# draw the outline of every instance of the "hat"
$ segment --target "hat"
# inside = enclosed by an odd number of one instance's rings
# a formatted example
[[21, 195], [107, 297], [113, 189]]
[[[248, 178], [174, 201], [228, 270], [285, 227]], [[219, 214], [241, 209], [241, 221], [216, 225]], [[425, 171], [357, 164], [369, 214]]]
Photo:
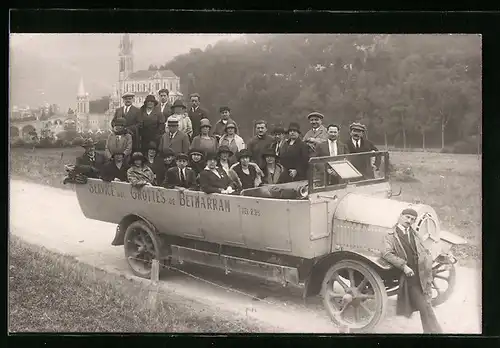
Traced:
[[205, 155], [203, 151], [203, 150], [192, 148], [194, 149], [191, 149], [188, 153], [189, 157], [190, 156], [194, 154], [198, 154], [203, 157], [205, 157]]
[[221, 106], [219, 110], [220, 114], [221, 113], [224, 111], [230, 111], [230, 108], [227, 106]]
[[231, 157], [232, 156], [234, 155], [234, 152], [229, 149], [231, 148], [227, 147], [229, 146], [223, 145], [221, 146], [220, 146], [217, 153], [219, 154], [225, 152], [229, 153]]
[[162, 90], [161, 88], [158, 92], [158, 94], [165, 93], [168, 95], [169, 95], [169, 93], [168, 89], [164, 88]]
[[410, 208], [407, 208], [402, 211], [401, 215], [410, 215], [415, 217], [416, 219], [418, 215], [418, 214], [414, 209]]
[[351, 130], [355, 129], [363, 131], [366, 131], [366, 126], [360, 123], [356, 122], [352, 123], [349, 127], [350, 132]]
[[241, 150], [237, 153], [237, 157], [238, 161], [243, 157], [250, 157], [251, 159], [251, 152], [247, 149], [243, 149]]
[[176, 160], [180, 160], [183, 159], [187, 161], [189, 160], [189, 158], [187, 154], [183, 153], [179, 153], [178, 155], [177, 153]]
[[266, 148], [262, 154], [262, 158], [265, 159], [265, 157], [267, 157], [271, 156], [277, 158], [275, 159], [279, 159], [279, 154], [278, 156], [272, 148]]
[[276, 134], [282, 134], [286, 133], [284, 128], [281, 126], [275, 126], [272, 130], [271, 134], [275, 135]]
[[126, 120], [123, 118], [117, 118], [114, 122], [114, 126], [126, 126]]
[[144, 101], [144, 105], [145, 105], [149, 102], [154, 102], [155, 106], [159, 103], [158, 102], [155, 97], [154, 95], [147, 95], [147, 96]]
[[115, 155], [121, 155], [125, 156], [126, 155], [122, 152], [119, 151], [111, 154], [111, 158], [114, 158]]
[[205, 118], [203, 118], [202, 120], [201, 118], [200, 125], [200, 130], [203, 127], [207, 126], [211, 128], [212, 127], [209, 119]]
[[135, 97], [135, 94], [131, 92], [126, 92], [128, 93], [124, 93], [122, 96], [122, 98], [133, 97]]
[[179, 119], [178, 121], [177, 117], [173, 116], [169, 116], [167, 119], [167, 126], [172, 125], [178, 125], [179, 123]]
[[171, 107], [172, 109], [176, 107], [182, 107], [182, 108], [186, 109], [186, 106], [185, 105], [181, 99], [176, 99], [178, 100], [175, 100]]
[[309, 119], [314, 116], [317, 117], [321, 118], [319, 119], [324, 119], [324, 115], [318, 112], [314, 112], [310, 113], [307, 117]]
[[216, 160], [217, 161], [218, 159], [217, 154], [213, 152], [209, 152], [206, 156], [206, 161], [212, 160]]
[[140, 159], [144, 162], [148, 159], [141, 153], [143, 152], [134, 152], [131, 157], [130, 163], [131, 162], [132, 164], [135, 160]]
[[200, 95], [197, 93], [193, 93], [190, 95], [190, 99], [192, 97], [196, 97], [200, 98]]
[[87, 138], [85, 139], [84, 139], [81, 145], [81, 146], [85, 148], [92, 147], [93, 147], [98, 143], [91, 138]]
[[235, 122], [231, 121], [228, 121], [225, 126], [225, 129], [230, 128], [231, 128], [231, 127], [236, 129], [237, 128]]
[[175, 158], [175, 154], [176, 155], [174, 150], [173, 149], [169, 147], [168, 149], [167, 147], [167, 149], [163, 151], [163, 157], [165, 158], [170, 156], [174, 156]]
[[153, 141], [152, 141], [150, 142], [149, 142], [147, 147], [146, 150], [148, 150], [153, 149], [157, 151], [158, 149], [158, 148], [157, 144]]
[[296, 131], [300, 134], [301, 133], [300, 129], [300, 125], [298, 123], [292, 122], [289, 125], [288, 130], [287, 128], [287, 133], [291, 131], [292, 130]]

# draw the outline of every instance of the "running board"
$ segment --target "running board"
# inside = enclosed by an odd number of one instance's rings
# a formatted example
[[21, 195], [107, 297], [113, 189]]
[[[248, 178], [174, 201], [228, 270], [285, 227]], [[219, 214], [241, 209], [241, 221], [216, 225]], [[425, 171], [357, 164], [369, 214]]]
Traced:
[[171, 261], [181, 264], [185, 262], [209, 266], [225, 270], [226, 275], [232, 272], [249, 275], [259, 278], [279, 283], [285, 286], [289, 283], [299, 286], [299, 277], [297, 268], [273, 264], [265, 262], [257, 261], [205, 251], [175, 245], [171, 245]]

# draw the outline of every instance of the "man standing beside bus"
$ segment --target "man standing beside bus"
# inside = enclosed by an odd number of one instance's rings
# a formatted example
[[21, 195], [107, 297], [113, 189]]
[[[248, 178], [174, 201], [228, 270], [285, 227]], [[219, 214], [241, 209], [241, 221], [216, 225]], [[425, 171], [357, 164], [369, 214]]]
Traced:
[[200, 96], [197, 92], [190, 95], [191, 107], [189, 110], [188, 115], [191, 121], [193, 132], [191, 139], [200, 134], [200, 125], [201, 119], [206, 118], [208, 119], [208, 111], [200, 106]]
[[303, 140], [309, 147], [311, 153], [315, 153], [316, 149], [318, 145], [327, 141], [328, 137], [328, 133], [326, 128], [322, 124], [322, 120], [324, 119], [324, 115], [318, 112], [313, 112], [308, 115], [308, 119], [311, 125], [311, 129], [305, 134]]
[[264, 168], [265, 162], [262, 155], [267, 149], [271, 147], [274, 141], [274, 138], [267, 134], [267, 122], [263, 120], [258, 120], [255, 125], [256, 132], [257, 134], [249, 140], [247, 147], [251, 154], [252, 161], [258, 165], [262, 169]]

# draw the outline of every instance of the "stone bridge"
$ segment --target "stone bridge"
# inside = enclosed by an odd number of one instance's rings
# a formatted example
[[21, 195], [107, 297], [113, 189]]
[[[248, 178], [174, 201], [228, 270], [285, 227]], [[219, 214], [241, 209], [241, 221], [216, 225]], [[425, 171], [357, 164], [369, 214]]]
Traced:
[[29, 133], [35, 130], [39, 136], [43, 129], [50, 129], [52, 132], [57, 133], [63, 130], [63, 125], [66, 120], [70, 119], [76, 121], [76, 117], [72, 116], [64, 115], [55, 115], [43, 120], [10, 120], [10, 137], [16, 137], [27, 138]]

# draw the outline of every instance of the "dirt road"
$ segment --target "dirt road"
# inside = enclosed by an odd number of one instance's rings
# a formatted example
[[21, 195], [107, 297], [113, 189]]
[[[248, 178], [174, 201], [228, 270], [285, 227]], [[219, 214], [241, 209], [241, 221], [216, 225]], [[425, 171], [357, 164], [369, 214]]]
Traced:
[[[10, 180], [10, 232], [30, 243], [40, 245], [54, 251], [73, 256], [79, 260], [104, 270], [121, 274], [134, 279], [126, 263], [122, 247], [114, 247], [110, 244], [115, 232], [115, 225], [86, 219], [81, 212], [74, 192], [68, 191], [16, 180]], [[319, 298], [308, 299], [307, 304], [302, 301], [299, 289], [262, 284], [257, 280], [234, 275], [226, 276], [221, 272], [190, 266], [182, 269], [202, 280], [177, 272], [169, 272], [163, 276], [161, 284], [162, 290], [170, 293], [172, 300], [191, 304], [194, 309], [199, 304], [207, 305], [236, 316], [256, 320], [269, 327], [269, 332], [293, 332], [324, 333], [337, 332], [327, 316]], [[436, 308], [436, 314], [446, 333], [481, 333], [481, 273], [477, 270], [466, 268], [458, 268], [456, 291], [446, 303]], [[395, 296], [389, 299], [389, 308], [386, 320], [377, 328], [377, 333], [421, 333], [421, 326], [418, 313], [409, 319], [394, 316], [395, 306]], [[258, 301], [250, 296], [257, 296], [264, 299]]]

